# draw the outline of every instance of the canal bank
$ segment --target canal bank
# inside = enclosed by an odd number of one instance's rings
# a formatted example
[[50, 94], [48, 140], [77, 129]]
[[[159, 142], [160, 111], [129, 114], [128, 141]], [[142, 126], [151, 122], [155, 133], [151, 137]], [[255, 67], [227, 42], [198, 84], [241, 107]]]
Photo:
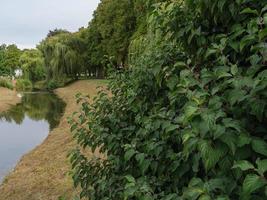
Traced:
[[7, 111], [12, 105], [15, 105], [20, 102], [20, 98], [18, 97], [16, 92], [5, 88], [0, 87], [0, 113], [3, 112]]
[[69, 174], [70, 169], [70, 165], [67, 158], [68, 152], [76, 146], [72, 138], [69, 130], [69, 126], [66, 118], [79, 109], [76, 103], [75, 95], [79, 92], [93, 96], [97, 94], [97, 87], [104, 86], [104, 82], [96, 80], [91, 80], [89, 81], [78, 81], [64, 88], [59, 88], [56, 92], [60, 98], [64, 100], [67, 104], [64, 115], [61, 120], [59, 126], [49, 133], [49, 135], [43, 143], [32, 151], [24, 156], [20, 161], [16, 167], [5, 180], [3, 184], [0, 187], [0, 199], [11, 200], [17, 199], [22, 200], [57, 200], [60, 196], [64, 196], [69, 200], [75, 192], [73, 186], [71, 178]]

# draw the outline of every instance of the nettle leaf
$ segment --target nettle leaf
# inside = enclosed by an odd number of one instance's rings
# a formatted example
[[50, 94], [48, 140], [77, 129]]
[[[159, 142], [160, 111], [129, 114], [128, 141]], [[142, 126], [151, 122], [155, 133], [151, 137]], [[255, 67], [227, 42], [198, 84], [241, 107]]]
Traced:
[[251, 174], [247, 175], [243, 183], [242, 190], [242, 196], [247, 198], [247, 195], [249, 195], [261, 188], [267, 184], [266, 180], [265, 180], [261, 177], [255, 174]]
[[136, 181], [135, 178], [133, 176], [129, 175], [125, 176], [125, 179], [130, 183], [134, 183], [135, 185]]
[[266, 38], [267, 36], [267, 28], [265, 28], [259, 31], [259, 36], [260, 40], [262, 40]]
[[236, 75], [238, 73], [238, 69], [237, 65], [232, 65], [231, 68], [231, 74]]
[[214, 167], [227, 152], [227, 150], [224, 146], [220, 145], [216, 146], [216, 148], [215, 148], [211, 145], [209, 141], [201, 141], [199, 145], [199, 149], [203, 163], [205, 167], [206, 171], [207, 171]]
[[231, 151], [233, 155], [235, 154], [236, 150], [237, 136], [233, 133], [229, 132], [224, 134], [220, 137], [220, 140], [226, 144]]
[[200, 196], [200, 195], [204, 194], [205, 190], [204, 192], [203, 188], [199, 187], [189, 187], [191, 188], [187, 188], [184, 192], [183, 195], [183, 199], [190, 200], [197, 200]]
[[241, 39], [240, 44], [240, 51], [244, 51], [243, 50], [246, 46], [250, 45], [256, 40], [256, 36], [254, 35], [247, 35]]
[[197, 106], [189, 105], [185, 107], [185, 111], [183, 112], [185, 112], [185, 116], [188, 121], [195, 113], [196, 115], [196, 111], [197, 112], [199, 108]]
[[178, 77], [174, 76], [172, 76], [168, 81], [168, 87], [172, 90], [174, 90], [178, 83]]
[[175, 67], [179, 69], [183, 69], [187, 68], [187, 64], [185, 62], [179, 61], [175, 63], [174, 66]]
[[256, 139], [252, 140], [252, 149], [256, 152], [265, 156], [267, 156], [267, 143], [262, 139]]
[[133, 149], [128, 149], [125, 154], [124, 157], [125, 161], [129, 161], [136, 153], [137, 152]]
[[135, 156], [135, 157], [137, 161], [139, 164], [140, 166], [142, 164], [145, 158], [145, 154], [144, 153], [140, 153]]
[[250, 104], [251, 108], [251, 110], [252, 114], [256, 115], [257, 119], [260, 121], [262, 121], [266, 105], [266, 102], [262, 100], [258, 100], [254, 101], [254, 102]]
[[246, 94], [246, 91], [239, 89], [235, 89], [230, 91], [228, 96], [229, 102], [232, 106], [237, 103], [241, 101], [245, 98]]
[[254, 164], [252, 164], [248, 161], [244, 160], [240, 161], [235, 162], [234, 166], [231, 168], [235, 169], [238, 168], [242, 170], [242, 171], [246, 171], [251, 169], [255, 169], [256, 168], [252, 165]]
[[259, 14], [257, 10], [249, 8], [246, 8], [239, 13], [241, 14], [253, 14], [258, 16]]
[[215, 55], [218, 51], [217, 49], [208, 49], [206, 52], [205, 58], [206, 57], [207, 58], [211, 56], [211, 55]]
[[261, 176], [264, 176], [264, 174], [267, 170], [267, 159], [262, 160], [258, 159], [256, 162], [258, 170], [257, 168], [257, 170]]
[[147, 159], [146, 159], [141, 163], [140, 167], [141, 171], [141, 173], [144, 175], [150, 166], [151, 164], [151, 160]]
[[245, 134], [241, 134], [239, 137], [238, 135], [237, 144], [238, 147], [242, 147], [251, 143], [252, 140], [249, 136]]

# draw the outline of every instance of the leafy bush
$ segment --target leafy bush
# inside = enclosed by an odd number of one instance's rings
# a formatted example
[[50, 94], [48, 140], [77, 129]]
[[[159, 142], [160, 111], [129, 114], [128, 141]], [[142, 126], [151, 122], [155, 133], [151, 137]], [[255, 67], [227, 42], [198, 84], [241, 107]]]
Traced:
[[10, 80], [4, 78], [0, 78], [0, 87], [4, 87], [12, 90], [13, 88], [13, 86], [11, 82], [10, 81]]
[[47, 87], [48, 90], [53, 90], [59, 87], [59, 86], [58, 82], [57, 82], [53, 80], [49, 81], [48, 80]]
[[57, 88], [66, 86], [68, 84], [73, 82], [75, 80], [71, 78], [69, 78], [64, 77], [59, 80], [49, 80], [46, 84], [46, 88], [49, 90], [53, 90]]
[[16, 83], [16, 90], [21, 91], [27, 91], [32, 90], [33, 87], [31, 81], [27, 79], [18, 79]]
[[152, 199], [169, 200], [227, 200], [231, 199], [252, 200], [267, 200], [267, 112], [266, 108], [267, 96], [267, 64], [266, 60], [267, 44], [267, 7], [265, 1], [216, 0], [212, 1], [202, 0], [196, 1], [186, 0], [160, 4], [153, 13], [153, 21], [158, 23], [158, 32], [162, 32], [162, 40], [142, 58], [141, 56], [136, 66], [124, 73], [117, 73], [109, 84], [108, 92], [102, 91], [91, 105], [85, 98], [78, 94], [78, 101], [82, 106], [78, 115], [70, 119], [71, 130], [81, 147], [101, 152], [103, 156], [88, 159], [80, 150], [74, 151], [71, 157], [74, 173], [73, 179], [76, 186], [80, 185], [82, 189], [81, 196], [93, 200], [115, 199], [148, 200]]

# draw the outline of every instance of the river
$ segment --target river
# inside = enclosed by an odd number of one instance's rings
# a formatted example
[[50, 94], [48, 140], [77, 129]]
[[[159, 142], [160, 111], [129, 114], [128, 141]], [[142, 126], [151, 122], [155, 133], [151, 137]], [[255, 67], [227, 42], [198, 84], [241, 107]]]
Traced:
[[37, 92], [35, 93], [26, 93], [22, 94], [22, 98], [20, 103], [15, 106], [11, 107], [7, 112], [0, 113], [0, 182], [2, 182], [4, 177], [13, 169], [22, 156], [43, 142], [48, 135], [51, 130], [57, 127], [64, 112], [65, 107], [65, 103], [54, 94], [46, 92]]

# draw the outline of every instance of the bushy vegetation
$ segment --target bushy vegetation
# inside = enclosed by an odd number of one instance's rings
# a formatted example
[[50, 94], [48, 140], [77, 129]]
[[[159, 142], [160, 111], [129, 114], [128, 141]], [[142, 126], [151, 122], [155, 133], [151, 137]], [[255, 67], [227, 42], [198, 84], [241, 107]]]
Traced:
[[16, 90], [21, 91], [28, 91], [32, 90], [33, 86], [31, 81], [28, 79], [18, 79], [16, 82]]
[[2, 87], [7, 88], [12, 90], [13, 89], [13, 85], [11, 81], [5, 78], [0, 78], [0, 87]]
[[[81, 198], [101, 200], [111, 199], [152, 200], [226, 200], [230, 199], [255, 200], [265, 200], [267, 196], [267, 122], [267, 112], [266, 108], [267, 96], [266, 44], [267, 40], [267, 10], [266, 1], [244, 0], [220, 0], [208, 1], [178, 0], [155, 4], [155, 10], [151, 12], [145, 33], [137, 35], [132, 46], [140, 59], [134, 59], [130, 69], [115, 73], [112, 77], [107, 91], [101, 91], [94, 104], [89, 104], [86, 98], [78, 94], [78, 101], [82, 105], [79, 114], [70, 119], [71, 129], [79, 145], [83, 148], [101, 152], [102, 156], [88, 159], [79, 149], [72, 153], [71, 159], [75, 186], [81, 186]], [[147, 48], [139, 49], [138, 46]]]
[[[29, 80], [33, 83], [37, 81], [44, 80], [46, 76], [46, 72], [44, 66], [43, 56], [39, 50], [33, 49], [27, 50], [29, 49], [22, 50], [18, 49], [16, 45], [11, 45], [7, 46], [5, 45], [1, 45], [0, 48], [0, 76], [6, 77], [6, 78], [10, 77], [26, 79]], [[22, 74], [19, 74], [19, 77], [15, 77], [16, 75], [15, 71], [17, 70], [21, 70]], [[22, 89], [21, 85], [19, 85], [18, 88]], [[19, 84], [22, 82], [18, 80]]]

